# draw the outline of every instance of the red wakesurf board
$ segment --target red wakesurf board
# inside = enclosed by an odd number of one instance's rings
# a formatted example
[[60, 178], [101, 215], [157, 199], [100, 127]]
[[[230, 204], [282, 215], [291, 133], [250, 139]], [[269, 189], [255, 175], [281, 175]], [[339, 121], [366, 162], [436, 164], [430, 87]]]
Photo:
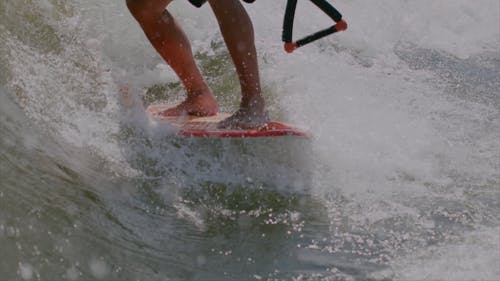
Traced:
[[217, 125], [220, 121], [230, 116], [230, 114], [224, 113], [220, 113], [216, 115], [207, 117], [200, 117], [188, 115], [184, 116], [164, 116], [160, 113], [173, 106], [169, 105], [150, 105], [146, 110], [147, 112], [154, 120], [167, 122], [178, 130], [179, 135], [193, 137], [208, 137], [231, 138], [262, 137], [268, 137], [291, 136], [311, 138], [310, 133], [295, 127], [276, 121], [271, 121], [259, 128], [245, 129], [236, 129], [218, 128]]

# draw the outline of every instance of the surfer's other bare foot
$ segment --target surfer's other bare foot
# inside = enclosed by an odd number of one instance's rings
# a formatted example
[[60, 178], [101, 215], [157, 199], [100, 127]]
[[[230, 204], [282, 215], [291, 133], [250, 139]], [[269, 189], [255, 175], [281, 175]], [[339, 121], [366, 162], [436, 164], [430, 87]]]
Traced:
[[214, 96], [209, 92], [206, 92], [195, 95], [189, 95], [183, 102], [176, 106], [168, 109], [160, 113], [160, 115], [167, 116], [180, 116], [184, 115], [205, 116], [211, 116], [216, 115], [218, 111], [218, 107], [217, 102]]
[[260, 128], [266, 125], [270, 120], [266, 111], [254, 111], [250, 109], [246, 108], [241, 108], [233, 114], [227, 118], [219, 122], [217, 126], [218, 128], [235, 129], [255, 129]]
[[265, 105], [263, 97], [259, 94], [249, 94], [247, 95], [243, 95], [242, 100], [240, 105], [240, 109], [227, 118], [219, 122], [217, 126], [218, 128], [235, 129], [253, 129], [260, 128], [266, 125], [270, 120], [266, 111], [265, 110]]

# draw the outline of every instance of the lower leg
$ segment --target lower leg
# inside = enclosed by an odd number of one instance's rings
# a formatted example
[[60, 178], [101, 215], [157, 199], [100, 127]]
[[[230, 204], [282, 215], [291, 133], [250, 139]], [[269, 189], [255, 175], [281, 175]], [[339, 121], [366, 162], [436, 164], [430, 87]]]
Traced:
[[261, 95], [261, 90], [256, 50], [255, 46], [253, 26], [249, 17], [239, 0], [210, 0], [209, 2], [218, 21], [223, 37], [236, 68], [237, 73], [239, 78], [242, 92], [241, 107], [255, 115], [262, 115], [264, 112], [264, 100]]
[[183, 84], [187, 92], [187, 99], [177, 107], [165, 113], [168, 115], [177, 115], [185, 112], [197, 115], [214, 115], [217, 111], [217, 104], [208, 86], [204, 80], [194, 60], [188, 38], [173, 17], [165, 8], [172, 0], [127, 0], [128, 7], [141, 26], [149, 40], [157, 51], [162, 57], [172, 68], [178, 76]]

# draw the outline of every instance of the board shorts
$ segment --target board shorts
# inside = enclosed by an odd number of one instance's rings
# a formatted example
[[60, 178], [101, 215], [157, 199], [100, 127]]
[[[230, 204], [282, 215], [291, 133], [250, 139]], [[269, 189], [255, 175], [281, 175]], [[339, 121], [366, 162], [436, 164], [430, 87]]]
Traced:
[[[197, 7], [201, 7], [207, 0], [189, 0], [189, 2], [193, 5]], [[252, 3], [256, 0], [243, 0], [244, 2], [248, 3]]]

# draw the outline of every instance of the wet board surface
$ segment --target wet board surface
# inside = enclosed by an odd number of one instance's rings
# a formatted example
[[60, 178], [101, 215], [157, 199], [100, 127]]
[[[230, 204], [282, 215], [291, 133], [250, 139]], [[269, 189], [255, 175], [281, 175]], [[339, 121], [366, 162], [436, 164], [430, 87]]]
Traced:
[[262, 137], [271, 137], [290, 136], [311, 138], [311, 134], [303, 130], [281, 122], [275, 121], [271, 121], [262, 127], [250, 129], [235, 129], [217, 128], [217, 123], [231, 115], [227, 113], [220, 113], [214, 116], [206, 117], [200, 117], [187, 115], [178, 117], [164, 116], [160, 113], [173, 106], [169, 105], [151, 105], [146, 110], [149, 115], [156, 121], [165, 121], [175, 127], [180, 135], [192, 137], [208, 137], [231, 138]]

